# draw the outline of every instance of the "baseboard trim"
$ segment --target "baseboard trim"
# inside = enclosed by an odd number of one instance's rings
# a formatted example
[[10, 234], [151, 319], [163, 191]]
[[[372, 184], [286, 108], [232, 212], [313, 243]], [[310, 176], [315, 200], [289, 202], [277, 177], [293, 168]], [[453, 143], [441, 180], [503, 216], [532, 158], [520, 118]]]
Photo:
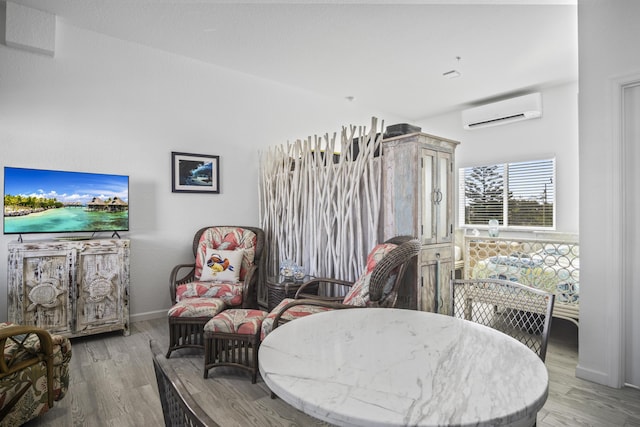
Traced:
[[610, 376], [603, 372], [583, 367], [582, 368], [579, 364], [576, 368], [575, 373], [576, 377], [582, 379], [603, 385], [615, 388], [620, 388], [620, 385], [611, 384], [611, 380]]
[[159, 310], [155, 311], [130, 315], [130, 322], [133, 323], [139, 321], [144, 321], [153, 320], [166, 317], [167, 315], [167, 310]]

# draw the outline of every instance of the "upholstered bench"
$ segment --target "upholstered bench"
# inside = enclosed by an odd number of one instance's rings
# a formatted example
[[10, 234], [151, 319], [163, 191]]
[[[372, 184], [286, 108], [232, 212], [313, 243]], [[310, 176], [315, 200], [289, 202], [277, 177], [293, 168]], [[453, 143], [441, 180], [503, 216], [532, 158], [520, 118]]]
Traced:
[[172, 351], [183, 348], [204, 348], [204, 338], [203, 336], [205, 324], [226, 308], [226, 304], [223, 300], [216, 298], [187, 298], [178, 302], [170, 308], [168, 312], [169, 328], [169, 348], [165, 358], [170, 358]]
[[252, 384], [256, 383], [258, 368], [258, 350], [260, 342], [260, 334], [262, 322], [268, 313], [260, 310], [248, 309], [228, 309], [218, 314], [204, 326], [205, 357], [204, 366], [204, 378], [208, 378], [208, 373], [211, 368], [219, 366], [229, 366], [238, 367], [248, 370], [252, 375]]

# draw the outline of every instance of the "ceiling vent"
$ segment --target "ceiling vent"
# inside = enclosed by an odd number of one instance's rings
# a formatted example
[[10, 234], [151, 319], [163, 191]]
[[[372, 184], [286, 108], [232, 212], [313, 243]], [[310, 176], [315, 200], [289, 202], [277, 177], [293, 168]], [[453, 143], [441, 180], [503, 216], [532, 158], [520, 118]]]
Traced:
[[464, 129], [474, 129], [499, 125], [541, 117], [542, 113], [542, 109], [541, 94], [538, 92], [476, 107], [468, 109], [462, 111], [462, 119]]

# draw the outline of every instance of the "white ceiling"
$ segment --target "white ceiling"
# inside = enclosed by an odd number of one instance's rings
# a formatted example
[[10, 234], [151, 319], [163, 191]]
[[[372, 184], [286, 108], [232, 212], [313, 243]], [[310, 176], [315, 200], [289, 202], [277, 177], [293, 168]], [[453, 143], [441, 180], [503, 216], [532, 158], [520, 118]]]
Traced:
[[[239, 2], [228, 0], [191, 1], [183, 0], [12, 0], [13, 2], [52, 13], [67, 24], [192, 58], [287, 85], [393, 114], [411, 121], [476, 104], [578, 80], [577, 0], [516, 1], [512, 0], [420, 1], [330, 1], [302, 0], [282, 1], [258, 0]], [[448, 80], [442, 74], [455, 68], [462, 77]]]

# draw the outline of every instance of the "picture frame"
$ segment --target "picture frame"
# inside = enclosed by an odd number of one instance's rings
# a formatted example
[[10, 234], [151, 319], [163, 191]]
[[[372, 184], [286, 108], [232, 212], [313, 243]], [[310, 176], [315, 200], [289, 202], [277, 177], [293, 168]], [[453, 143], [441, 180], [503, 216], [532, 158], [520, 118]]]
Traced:
[[219, 156], [178, 152], [172, 152], [172, 192], [177, 193], [207, 193], [216, 194], [220, 193], [219, 164]]

